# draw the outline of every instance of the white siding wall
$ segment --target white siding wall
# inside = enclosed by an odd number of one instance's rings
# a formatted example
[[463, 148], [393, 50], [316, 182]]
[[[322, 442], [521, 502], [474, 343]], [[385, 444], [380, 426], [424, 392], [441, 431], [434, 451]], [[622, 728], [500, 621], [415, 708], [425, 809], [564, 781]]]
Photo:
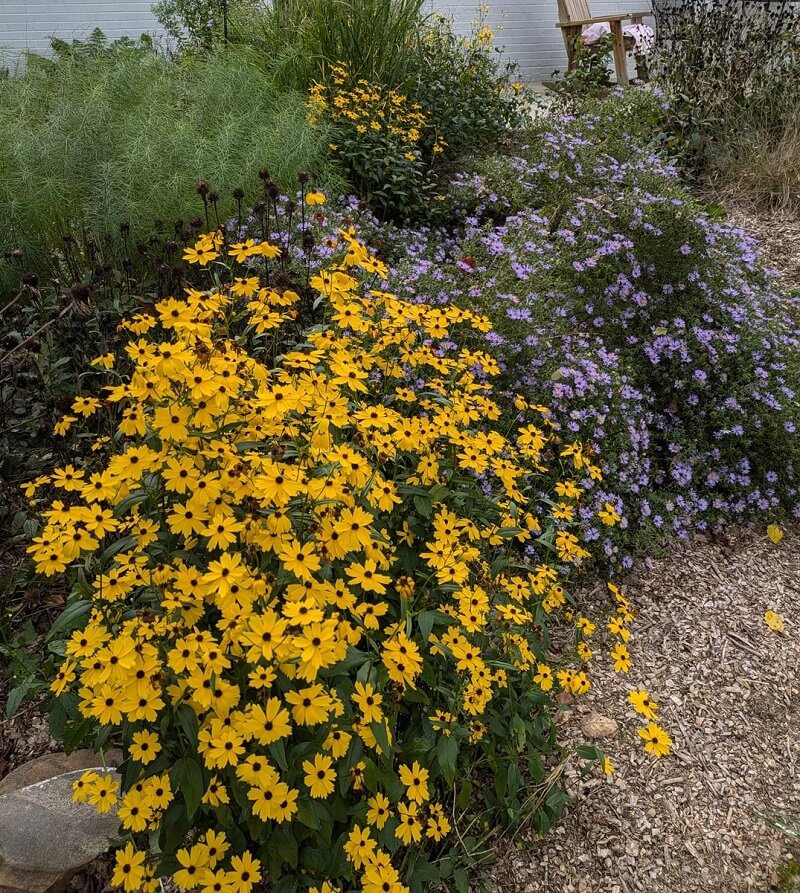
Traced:
[[67, 40], [87, 37], [98, 26], [110, 40], [126, 36], [137, 37], [143, 33], [154, 33], [159, 26], [151, 12], [152, 0], [0, 0], [0, 47], [9, 61], [27, 49], [45, 53], [49, 48], [49, 40], [51, 36]]
[[[126, 35], [137, 38], [142, 32], [155, 33], [158, 26], [150, 10], [153, 0], [0, 0], [0, 59], [9, 65], [24, 49], [47, 52], [51, 35], [65, 39], [85, 37], [97, 26], [111, 39]], [[495, 29], [501, 27], [497, 37], [498, 45], [504, 46], [508, 56], [519, 61], [523, 77], [534, 80], [549, 78], [555, 69], [564, 71], [566, 60], [561, 32], [553, 26], [557, 18], [557, 0], [490, 0], [488, 21]], [[466, 34], [477, 13], [479, 0], [432, 0], [434, 8], [453, 18], [457, 29]], [[642, 0], [590, 0], [592, 15], [624, 11], [634, 6], [641, 6]]]

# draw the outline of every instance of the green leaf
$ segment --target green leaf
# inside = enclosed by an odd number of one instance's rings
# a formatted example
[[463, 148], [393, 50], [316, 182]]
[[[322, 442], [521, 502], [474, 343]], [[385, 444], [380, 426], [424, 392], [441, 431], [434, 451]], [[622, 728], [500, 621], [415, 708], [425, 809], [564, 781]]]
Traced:
[[458, 893], [469, 893], [469, 874], [463, 869], [456, 869], [453, 874], [453, 882]]
[[170, 772], [170, 777], [174, 788], [182, 793], [186, 806], [188, 818], [191, 820], [200, 805], [205, 789], [202, 769], [198, 762], [190, 757], [186, 756], [179, 759]]
[[306, 800], [299, 800], [297, 803], [297, 820], [305, 826], [314, 830], [318, 830], [320, 826], [319, 820], [311, 808], [311, 803]]
[[101, 556], [101, 565], [105, 566], [108, 561], [117, 554], [136, 545], [136, 540], [134, 536], [130, 535], [122, 538], [113, 543], [104, 550]]
[[427, 518], [431, 516], [433, 508], [432, 502], [429, 496], [426, 493], [424, 496], [420, 495], [415, 495], [413, 498], [413, 502], [416, 509], [422, 517]]
[[577, 754], [581, 759], [599, 762], [603, 759], [603, 754], [598, 748], [582, 745], [577, 748]]
[[495, 782], [494, 787], [498, 797], [500, 800], [504, 800], [507, 789], [507, 774], [495, 770], [495, 776], [494, 774]]
[[196, 749], [198, 742], [198, 726], [197, 717], [193, 709], [187, 704], [183, 704], [176, 710], [176, 715], [177, 721], [186, 738], [188, 743], [192, 749]]
[[435, 866], [430, 863], [425, 857], [421, 855], [414, 864], [407, 878], [410, 887], [413, 893], [423, 893], [426, 885], [439, 879], [439, 873]]
[[287, 875], [282, 877], [275, 883], [271, 885], [270, 889], [271, 893], [297, 893], [299, 883], [298, 879], [292, 875]]
[[457, 804], [461, 809], [465, 809], [469, 803], [472, 795], [473, 786], [470, 780], [466, 779], [461, 784], [457, 798]]
[[69, 754], [85, 741], [91, 731], [92, 725], [92, 721], [87, 718], [81, 718], [68, 723], [65, 727], [62, 740], [65, 752]]
[[418, 616], [417, 620], [421, 635], [424, 642], [427, 642], [432, 631], [436, 617], [435, 616], [435, 612], [429, 611], [423, 611]]
[[273, 836], [272, 841], [276, 851], [282, 860], [286, 863], [293, 869], [297, 867], [298, 861], [298, 848], [296, 839], [290, 828], [284, 827], [279, 827]]
[[288, 764], [285, 751], [285, 746], [283, 740], [279, 740], [269, 745], [268, 749], [271, 755], [278, 765], [283, 771], [288, 771]]
[[90, 613], [92, 602], [87, 599], [80, 599], [69, 605], [65, 609], [53, 624], [48, 634], [48, 640], [52, 639], [56, 633], [63, 631], [70, 631], [79, 627], [82, 618]]
[[388, 732], [385, 720], [373, 721], [370, 726], [381, 751], [381, 756], [386, 759], [390, 758], [393, 753], [393, 748], [389, 745]]
[[458, 744], [456, 739], [452, 736], [440, 735], [437, 744], [437, 755], [442, 772], [448, 784], [452, 785], [455, 779], [455, 775], [458, 752]]
[[507, 770], [507, 784], [509, 795], [512, 797], [516, 796], [522, 785], [522, 777], [517, 763], [510, 763]]
[[46, 687], [46, 684], [35, 679], [26, 679], [10, 691], [8, 696], [6, 712], [8, 717], [12, 717], [17, 711], [24, 700], [30, 695]]

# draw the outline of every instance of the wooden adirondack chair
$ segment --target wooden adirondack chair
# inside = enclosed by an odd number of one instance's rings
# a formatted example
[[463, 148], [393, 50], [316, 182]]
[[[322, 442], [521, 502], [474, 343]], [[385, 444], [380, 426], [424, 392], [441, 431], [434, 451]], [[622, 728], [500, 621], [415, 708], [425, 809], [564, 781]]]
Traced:
[[591, 16], [587, 0], [558, 0], [559, 20], [555, 27], [560, 28], [565, 42], [569, 69], [573, 66], [576, 44], [581, 38], [583, 28], [590, 24], [607, 22], [610, 26], [613, 42], [613, 52], [617, 81], [621, 85], [629, 85], [627, 69], [626, 49], [622, 23], [629, 20], [632, 24], [641, 24], [644, 17], [652, 14], [650, 10], [593, 17]]

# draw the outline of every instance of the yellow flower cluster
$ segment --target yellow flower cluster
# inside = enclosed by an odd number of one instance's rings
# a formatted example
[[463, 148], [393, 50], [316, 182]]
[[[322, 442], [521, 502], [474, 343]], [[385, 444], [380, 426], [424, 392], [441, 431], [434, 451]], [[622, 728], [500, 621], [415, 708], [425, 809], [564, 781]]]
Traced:
[[[394, 89], [386, 89], [379, 84], [370, 83], [364, 79], [354, 79], [345, 65], [333, 65], [328, 83], [315, 83], [310, 89], [307, 104], [309, 122], [315, 124], [326, 116], [334, 125], [343, 125], [361, 135], [371, 134], [382, 135], [401, 145], [407, 160], [414, 161], [419, 158], [419, 148], [425, 129], [429, 124], [420, 104], [410, 101], [406, 95]], [[433, 153], [442, 153], [447, 145], [443, 138], [437, 137], [433, 145]]]
[[[299, 294], [262, 286], [256, 278], [231, 276], [227, 285], [164, 301], [124, 323], [125, 357], [105, 400], [118, 417], [117, 434], [99, 450], [106, 458], [94, 471], [67, 466], [27, 487], [31, 496], [46, 482], [64, 494], [45, 510], [46, 525], [29, 550], [39, 571], [50, 576], [76, 564], [89, 616], [69, 637], [54, 693], [72, 692], [82, 716], [119, 735], [129, 764], [119, 817], [130, 842], [119, 851], [115, 879], [127, 891], [155, 889], [156, 859], [136, 846], [135, 834], [160, 832], [179, 814], [205, 832], [174, 842], [175, 880], [181, 888], [249, 893], [266, 872], [262, 846], [293, 826], [347, 829], [345, 855], [367, 893], [407, 891], [392, 856], [398, 846], [442, 841], [451, 825], [435, 795], [452, 783], [459, 742], [481, 742], [491, 716], [503, 717], [526, 687], [583, 694], [590, 686], [584, 671], [549, 669], [542, 626], [565, 605], [564, 575], [589, 555], [571, 529], [571, 511], [557, 518], [539, 498], [546, 453], [556, 442], [546, 416], [505, 438], [485, 425], [501, 417], [488, 383], [497, 361], [479, 350], [446, 348], [463, 331], [487, 332], [489, 323], [466, 310], [409, 303], [361, 282], [388, 274], [350, 232], [341, 231], [343, 261], [312, 278], [322, 321], [276, 363], [259, 360], [259, 343], [297, 317]], [[275, 257], [278, 249], [252, 240], [231, 245], [212, 232], [185, 253], [198, 265]], [[107, 777], [89, 774], [77, 783], [75, 797], [110, 809], [117, 795]], [[554, 563], [520, 564], [518, 546], [534, 540], [553, 551]], [[562, 506], [577, 505], [581, 490], [568, 476], [556, 489]], [[589, 460], [575, 443], [561, 451], [578, 470]], [[82, 399], [73, 411], [88, 417], [99, 405]], [[257, 848], [244, 849], [242, 827]]]

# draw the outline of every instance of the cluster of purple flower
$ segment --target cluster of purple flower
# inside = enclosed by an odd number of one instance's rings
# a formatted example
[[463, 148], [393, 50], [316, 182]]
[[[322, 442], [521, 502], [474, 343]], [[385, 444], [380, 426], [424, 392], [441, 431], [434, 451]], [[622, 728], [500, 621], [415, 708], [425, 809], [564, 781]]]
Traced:
[[[485, 340], [502, 365], [502, 384], [511, 407], [514, 393], [548, 406], [564, 441], [581, 440], [603, 469], [603, 482], [581, 481], [589, 494], [583, 514], [586, 538], [596, 541], [611, 564], [629, 568], [636, 552], [724, 521], [789, 510], [800, 517], [800, 407], [795, 391], [800, 353], [796, 301], [781, 293], [760, 264], [756, 245], [743, 231], [712, 217], [683, 190], [673, 168], [647, 149], [625, 146], [624, 158], [607, 150], [601, 119], [554, 118], [516, 157], [500, 156], [481, 170], [456, 176], [448, 198], [455, 225], [401, 227], [379, 222], [351, 198], [326, 212], [325, 227], [332, 233], [345, 222], [355, 222], [392, 266], [391, 288], [408, 298], [434, 303], [467, 305], [487, 312], [495, 326]], [[620, 526], [610, 529], [596, 523], [596, 510], [607, 501], [623, 516]], [[324, 238], [316, 250], [326, 254]]]

